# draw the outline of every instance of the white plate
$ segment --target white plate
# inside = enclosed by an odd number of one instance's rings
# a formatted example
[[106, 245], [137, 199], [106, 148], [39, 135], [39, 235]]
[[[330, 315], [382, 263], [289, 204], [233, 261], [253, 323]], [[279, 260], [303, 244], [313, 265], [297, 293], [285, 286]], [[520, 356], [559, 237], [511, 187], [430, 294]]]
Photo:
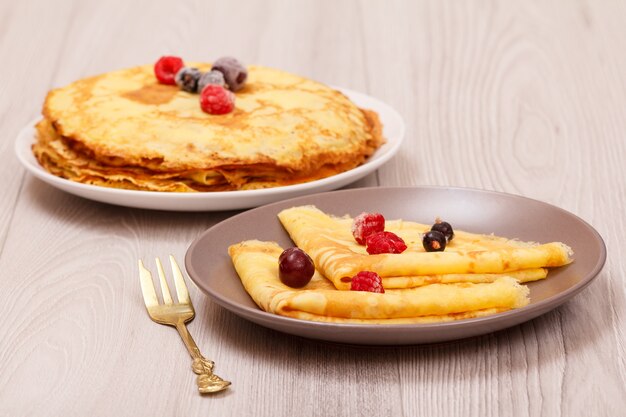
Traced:
[[327, 178], [300, 184], [272, 188], [253, 190], [191, 193], [139, 191], [110, 188], [73, 182], [50, 174], [41, 167], [32, 153], [31, 147], [35, 139], [35, 120], [22, 129], [17, 138], [15, 145], [15, 150], [18, 158], [25, 168], [36, 177], [57, 188], [75, 195], [96, 201], [137, 208], [178, 211], [211, 211], [249, 208], [303, 195], [337, 189], [370, 174], [386, 162], [397, 153], [404, 137], [405, 128], [403, 119], [392, 107], [381, 101], [367, 95], [345, 89], [337, 89], [344, 93], [359, 107], [377, 111], [383, 126], [383, 134], [387, 141], [366, 163], [353, 169]]

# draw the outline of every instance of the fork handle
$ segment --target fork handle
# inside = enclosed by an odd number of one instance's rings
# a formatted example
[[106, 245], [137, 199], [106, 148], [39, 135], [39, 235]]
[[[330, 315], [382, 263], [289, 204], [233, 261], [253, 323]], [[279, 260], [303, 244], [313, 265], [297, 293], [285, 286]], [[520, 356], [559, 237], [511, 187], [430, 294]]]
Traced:
[[222, 390], [231, 384], [229, 381], [226, 381], [213, 373], [214, 362], [205, 358], [200, 351], [188, 330], [184, 322], [179, 322], [175, 326], [193, 360], [192, 365], [192, 369], [198, 376], [196, 381], [200, 393], [208, 393], [217, 392]]
[[185, 323], [179, 322], [175, 326], [185, 345], [192, 359], [204, 359], [197, 345], [189, 332]]

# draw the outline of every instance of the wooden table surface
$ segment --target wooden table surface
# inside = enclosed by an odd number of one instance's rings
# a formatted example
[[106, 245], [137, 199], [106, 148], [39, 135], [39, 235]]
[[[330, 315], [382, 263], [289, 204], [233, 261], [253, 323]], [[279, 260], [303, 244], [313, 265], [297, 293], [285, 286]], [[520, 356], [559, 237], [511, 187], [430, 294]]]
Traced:
[[[199, 1], [4, 1], [0, 2], [0, 176], [3, 180], [0, 222], [0, 416], [313, 416], [381, 415], [386, 416], [618, 416], [626, 411], [626, 244], [626, 3], [619, 1]], [[231, 390], [213, 397], [198, 396], [186, 351], [174, 330], [150, 322], [142, 301], [135, 261], [174, 253], [181, 261], [194, 237], [234, 212], [178, 213], [132, 209], [93, 202], [58, 191], [24, 172], [12, 149], [18, 130], [38, 115], [47, 90], [83, 77], [115, 69], [151, 62], [166, 53], [198, 61], [231, 54], [245, 62], [268, 65], [372, 95], [397, 108], [407, 123], [406, 139], [399, 154], [381, 169], [350, 187], [405, 185], [463, 186], [511, 193], [545, 201], [578, 215], [600, 231], [609, 250], [606, 266], [594, 283], [566, 304], [526, 324], [478, 338], [430, 346], [356, 348], [296, 338], [255, 325], [224, 310], [193, 287], [191, 293], [198, 315], [189, 328], [206, 356], [215, 360], [218, 373], [234, 382]]]

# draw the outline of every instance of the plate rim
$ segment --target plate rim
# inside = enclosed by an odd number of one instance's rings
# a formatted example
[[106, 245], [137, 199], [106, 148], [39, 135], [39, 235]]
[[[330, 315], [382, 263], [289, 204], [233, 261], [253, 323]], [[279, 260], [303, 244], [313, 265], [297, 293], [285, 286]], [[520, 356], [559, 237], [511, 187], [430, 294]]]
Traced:
[[[607, 254], [606, 245], [600, 233], [590, 224], [579, 216], [558, 206], [536, 199], [511, 193], [468, 187], [428, 185], [422, 186], [400, 186], [366, 187], [351, 189], [330, 191], [302, 196], [269, 204], [248, 210], [230, 217], [208, 228], [195, 238], [186, 251], [184, 262], [188, 274], [198, 289], [220, 305], [235, 314], [240, 316], [249, 317], [238, 313], [238, 311], [246, 312], [262, 321], [270, 321], [320, 329], [357, 330], [375, 330], [379, 332], [391, 332], [404, 330], [429, 329], [455, 329], [463, 327], [481, 326], [490, 323], [496, 324], [512, 317], [521, 316], [522, 320], [504, 328], [511, 327], [533, 319], [542, 314], [559, 306], [570, 299], [584, 289], [596, 279], [605, 265]], [[460, 191], [468, 191], [473, 193], [499, 195], [500, 197], [522, 199], [554, 209], [576, 220], [593, 234], [599, 244], [600, 254], [593, 267], [581, 281], [563, 291], [535, 303], [519, 308], [487, 316], [440, 323], [388, 324], [334, 323], [318, 322], [282, 316], [263, 311], [258, 306], [254, 308], [238, 304], [209, 290], [205, 290], [198, 282], [198, 274], [191, 263], [191, 254], [206, 235], [216, 228], [222, 227], [226, 224], [237, 221], [240, 217], [249, 215], [251, 211], [264, 210], [276, 206], [288, 204], [293, 200], [297, 200], [316, 197], [321, 195], [362, 192], [370, 192], [381, 189], [408, 192], [419, 190]], [[418, 342], [401, 344], [421, 344]], [[339, 342], [353, 344], [356, 342]]]
[[[130, 207], [172, 211], [216, 211], [246, 209], [261, 206], [265, 203], [246, 203], [246, 201], [256, 199], [270, 199], [275, 202], [309, 193], [316, 193], [350, 184], [376, 171], [397, 154], [406, 136], [406, 124], [401, 114], [393, 107], [380, 99], [364, 93], [340, 87], [332, 87], [345, 94], [359, 107], [367, 108], [358, 102], [362, 100], [373, 101], [376, 105], [374, 109], [380, 113], [382, 109], [392, 117], [388, 120], [393, 122], [391, 129], [398, 131], [395, 135], [384, 136], [387, 142], [378, 149], [362, 164], [349, 170], [331, 176], [308, 182], [277, 187], [249, 190], [219, 191], [199, 193], [169, 192], [119, 189], [81, 183], [58, 177], [46, 171], [36, 160], [31, 151], [34, 138], [32, 134], [35, 125], [41, 120], [40, 116], [33, 119], [20, 129], [14, 141], [14, 151], [23, 168], [37, 178], [58, 189], [85, 198], [105, 202], [115, 199], [129, 198], [145, 200], [145, 204], [126, 205]], [[185, 208], [175, 209], [158, 207], [159, 202], [203, 203], [219, 207]], [[215, 204], [230, 199], [235, 201], [229, 204]], [[97, 194], [99, 198], [89, 197], [84, 194]], [[117, 201], [111, 204], [125, 206]]]

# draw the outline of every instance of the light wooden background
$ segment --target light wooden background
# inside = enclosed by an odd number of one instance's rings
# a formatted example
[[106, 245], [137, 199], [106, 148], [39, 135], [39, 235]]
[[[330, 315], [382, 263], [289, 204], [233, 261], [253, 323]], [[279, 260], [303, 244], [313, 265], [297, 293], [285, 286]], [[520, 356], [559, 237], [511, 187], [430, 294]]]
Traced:
[[[617, 416], [626, 413], [625, 209], [626, 201], [626, 3], [622, 1], [208, 1], [0, 1], [0, 9], [0, 269], [0, 416], [313, 416], [391, 415], [396, 416]], [[219, 374], [235, 382], [230, 391], [214, 397], [197, 396], [189, 360], [175, 330], [149, 322], [141, 298], [135, 260], [174, 253], [181, 261], [192, 239], [233, 212], [185, 214], [128, 209], [87, 201], [56, 190], [24, 173], [13, 153], [13, 141], [20, 128], [38, 115], [46, 91], [87, 75], [153, 61], [166, 52], [201, 61], [232, 54], [247, 63], [269, 65], [376, 96], [394, 106], [407, 120], [407, 138], [398, 157], [355, 186], [420, 185], [466, 186], [508, 192], [546, 201], [575, 213], [593, 225], [605, 239], [609, 251], [606, 268], [588, 289], [560, 308], [523, 325], [483, 337], [441, 345], [394, 348], [354, 348], [294, 338], [251, 324], [216, 306], [192, 287], [192, 297], [199, 314], [189, 328], [206, 355], [216, 361]]]

